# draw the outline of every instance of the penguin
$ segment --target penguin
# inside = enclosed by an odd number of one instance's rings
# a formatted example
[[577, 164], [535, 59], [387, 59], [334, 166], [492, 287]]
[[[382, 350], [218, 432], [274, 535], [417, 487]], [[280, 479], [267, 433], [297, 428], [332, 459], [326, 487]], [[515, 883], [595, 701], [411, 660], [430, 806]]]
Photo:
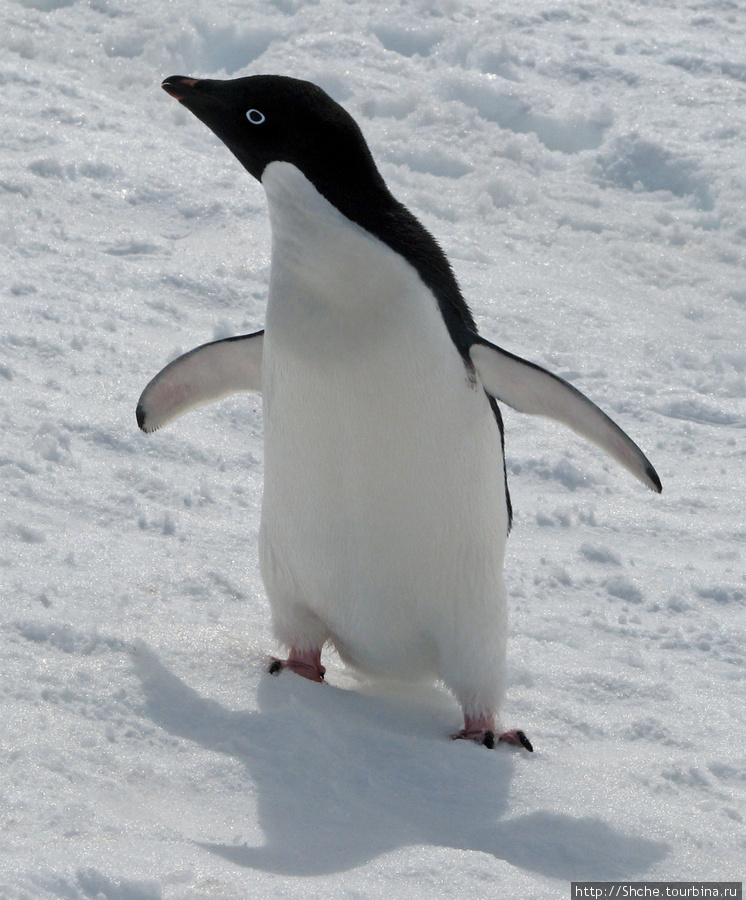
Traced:
[[503, 576], [504, 550], [512, 518], [504, 458], [504, 430], [498, 401], [524, 413], [555, 419], [602, 448], [645, 485], [660, 493], [661, 479], [639, 447], [585, 395], [561, 378], [481, 337], [444, 251], [413, 214], [391, 194], [354, 119], [317, 85], [285, 76], [257, 75], [227, 81], [170, 76], [161, 86], [214, 132], [266, 192], [271, 230], [271, 264], [264, 330], [202, 345], [171, 362], [145, 387], [136, 409], [138, 426], [149, 434], [191, 409], [240, 391], [262, 393], [265, 461], [259, 544], [260, 570], [271, 610], [274, 633], [288, 656], [271, 660], [270, 673], [288, 670], [316, 682], [323, 682], [322, 648], [331, 644], [344, 662], [363, 672], [399, 678], [440, 680], [459, 702], [465, 726], [453, 736], [490, 747], [503, 743], [533, 750], [524, 732], [500, 723], [506, 676], [507, 599]]

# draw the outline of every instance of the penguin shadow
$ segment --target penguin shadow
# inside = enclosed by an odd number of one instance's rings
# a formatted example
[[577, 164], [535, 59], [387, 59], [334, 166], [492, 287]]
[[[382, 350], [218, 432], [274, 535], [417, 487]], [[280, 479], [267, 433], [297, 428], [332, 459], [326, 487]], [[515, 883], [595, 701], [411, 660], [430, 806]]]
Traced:
[[411, 845], [436, 846], [487, 853], [531, 872], [564, 880], [630, 880], [668, 854], [666, 844], [622, 834], [602, 819], [541, 811], [510, 818], [509, 788], [515, 766], [540, 762], [503, 747], [491, 752], [479, 746], [447, 740], [447, 729], [456, 727], [452, 710], [434, 689], [402, 695], [362, 692], [312, 684], [290, 674], [260, 679], [257, 711], [232, 711], [200, 695], [168, 670], [150, 649], [140, 643], [133, 655], [134, 668], [144, 690], [148, 717], [167, 732], [238, 760], [248, 771], [256, 788], [259, 823], [266, 837], [263, 847], [198, 842], [199, 846], [236, 865], [283, 875], [313, 876], [353, 869], [388, 851]]

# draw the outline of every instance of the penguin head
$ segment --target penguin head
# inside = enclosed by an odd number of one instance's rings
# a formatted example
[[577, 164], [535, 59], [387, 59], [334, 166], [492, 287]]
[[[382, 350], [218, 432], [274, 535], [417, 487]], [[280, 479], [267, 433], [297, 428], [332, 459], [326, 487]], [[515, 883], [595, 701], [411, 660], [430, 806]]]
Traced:
[[340, 213], [387, 244], [393, 251], [409, 261], [436, 297], [451, 336], [466, 361], [476, 327], [444, 252], [422, 224], [391, 194], [377, 168], [359, 126], [349, 114], [319, 87], [307, 81], [276, 75], [259, 75], [230, 80], [197, 79], [183, 76], [169, 76], [161, 86], [214, 132], [249, 172], [261, 182], [266, 168], [276, 161], [294, 165]]
[[338, 191], [385, 187], [360, 129], [352, 117], [319, 87], [309, 82], [283, 76], [260, 75], [230, 80], [195, 79], [183, 76], [169, 76], [161, 86], [188, 109], [220, 138], [248, 171], [260, 181], [267, 166], [276, 160], [293, 164], [324, 194]]

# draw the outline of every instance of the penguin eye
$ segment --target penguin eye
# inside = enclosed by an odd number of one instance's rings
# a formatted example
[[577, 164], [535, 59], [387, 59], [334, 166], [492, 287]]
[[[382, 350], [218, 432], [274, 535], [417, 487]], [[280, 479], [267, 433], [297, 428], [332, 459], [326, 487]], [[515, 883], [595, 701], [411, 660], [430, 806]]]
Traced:
[[251, 124], [257, 125], [262, 124], [265, 120], [265, 115], [256, 109], [251, 109], [246, 112], [246, 117]]

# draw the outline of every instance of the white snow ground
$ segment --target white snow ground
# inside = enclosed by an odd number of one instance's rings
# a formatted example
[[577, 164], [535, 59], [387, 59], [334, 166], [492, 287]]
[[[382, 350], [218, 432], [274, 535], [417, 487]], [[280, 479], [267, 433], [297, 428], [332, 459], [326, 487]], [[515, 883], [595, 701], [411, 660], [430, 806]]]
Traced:
[[[141, 900], [200, 898], [565, 898], [572, 879], [739, 880], [746, 860], [745, 548], [746, 304], [746, 6], [726, 0], [525, 0], [518, 8], [501, 0], [325, 1], [4, 0], [0, 7], [0, 235], [2, 310], [0, 334], [0, 897]], [[261, 404], [247, 396], [198, 411], [151, 438], [137, 432], [133, 407], [144, 384], [171, 357], [203, 341], [261, 328], [268, 273], [268, 227], [263, 192], [211, 134], [158, 87], [168, 74], [228, 77], [261, 72], [292, 74], [318, 82], [357, 116], [391, 187], [443, 242], [486, 337], [569, 378], [610, 412], [646, 450], [663, 478], [664, 494], [655, 497], [569, 431], [506, 412], [508, 464], [516, 515], [508, 552], [511, 623], [508, 724], [524, 727], [538, 748], [534, 755], [449, 742], [460, 713], [439, 688], [368, 685], [331, 661], [328, 687], [264, 675], [264, 657], [274, 649], [255, 555], [263, 467]]]

